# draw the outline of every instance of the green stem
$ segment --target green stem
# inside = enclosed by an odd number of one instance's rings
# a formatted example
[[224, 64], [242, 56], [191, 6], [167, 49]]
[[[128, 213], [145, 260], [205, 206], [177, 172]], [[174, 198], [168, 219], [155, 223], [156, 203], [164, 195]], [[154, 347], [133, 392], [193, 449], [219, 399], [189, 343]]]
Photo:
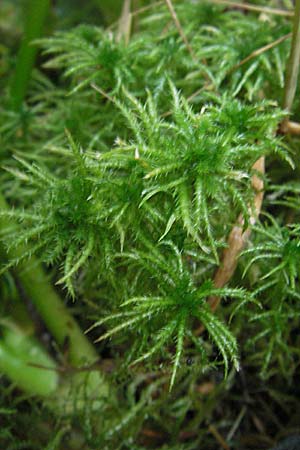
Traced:
[[37, 52], [37, 48], [32, 45], [32, 41], [38, 38], [42, 35], [44, 24], [50, 8], [50, 0], [27, 0], [27, 8], [25, 16], [26, 18], [24, 26], [24, 33], [20, 48], [18, 53], [15, 73], [11, 83], [11, 105], [14, 110], [19, 110], [21, 107], [27, 91], [31, 73], [35, 60]]
[[56, 391], [58, 384], [58, 375], [55, 369], [55, 364], [45, 351], [33, 337], [25, 333], [13, 323], [8, 323], [3, 328], [3, 334], [0, 341], [0, 370], [22, 389], [31, 394], [43, 396], [48, 396]]
[[21, 263], [18, 267], [18, 276], [23, 286], [49, 330], [60, 346], [66, 344], [70, 362], [76, 366], [93, 363], [98, 359], [98, 355], [93, 347], [82, 332], [77, 323], [52, 286], [35, 258], [31, 258], [29, 262], [25, 263]]
[[[291, 49], [287, 67], [284, 95], [283, 106], [284, 110], [285, 108], [290, 114], [292, 107], [297, 87], [300, 59], [300, 0], [296, 0], [293, 27]], [[283, 122], [281, 128], [283, 132], [287, 131], [287, 125], [288, 117]]]
[[[50, 332], [60, 346], [67, 344], [69, 362], [74, 366], [81, 366], [85, 364], [93, 364], [98, 358], [97, 352], [85, 336], [75, 320], [54, 289], [36, 258], [31, 257], [26, 263], [22, 262], [18, 265], [17, 276]], [[33, 40], [41, 36], [43, 28], [50, 6], [50, 0], [28, 0], [26, 15], [27, 19], [24, 29], [24, 35], [17, 58], [16, 70], [11, 85], [11, 105], [14, 110], [20, 110], [26, 95], [31, 73], [38, 49], [31, 45]], [[24, 373], [24, 380], [21, 376], [17, 383], [27, 389], [31, 378], [33, 383], [37, 369], [25, 365], [11, 355], [3, 345], [0, 349], [3, 370], [11, 379], [15, 379], [17, 372]], [[88, 374], [88, 387], [90, 392], [96, 392], [98, 398], [107, 395], [109, 385], [100, 371], [93, 371]], [[10, 259], [18, 259], [31, 248], [24, 245], [9, 250], [6, 256]], [[0, 218], [0, 228], [12, 227], [11, 220]], [[5, 210], [9, 209], [4, 197], [0, 193], [0, 209]], [[75, 378], [79, 390], [80, 384], [86, 376], [80, 373]]]

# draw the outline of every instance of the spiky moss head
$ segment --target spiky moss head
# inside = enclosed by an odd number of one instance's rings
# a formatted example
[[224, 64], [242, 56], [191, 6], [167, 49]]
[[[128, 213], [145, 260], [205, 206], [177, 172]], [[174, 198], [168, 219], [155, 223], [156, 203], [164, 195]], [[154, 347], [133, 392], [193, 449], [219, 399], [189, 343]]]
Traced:
[[57, 232], [65, 236], [65, 240], [69, 240], [72, 234], [76, 233], [76, 240], [86, 239], [87, 232], [90, 228], [95, 226], [96, 221], [95, 210], [95, 206], [92, 201], [92, 184], [80, 175], [76, 175], [65, 180], [61, 180], [52, 188], [47, 191], [44, 198], [40, 204], [44, 214], [53, 225]]

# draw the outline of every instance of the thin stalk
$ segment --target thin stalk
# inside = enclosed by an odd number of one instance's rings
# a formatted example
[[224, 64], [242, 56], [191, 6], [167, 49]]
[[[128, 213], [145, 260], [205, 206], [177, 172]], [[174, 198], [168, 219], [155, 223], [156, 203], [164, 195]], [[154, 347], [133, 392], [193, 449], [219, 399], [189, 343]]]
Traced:
[[234, 1], [226, 0], [211, 0], [212, 3], [221, 4], [244, 10], [252, 11], [256, 12], [261, 13], [276, 15], [287, 17], [293, 17], [294, 14], [293, 11], [283, 10], [281, 9], [271, 8], [259, 5], [254, 5], [247, 3], [239, 3]]
[[[114, 26], [118, 24], [118, 17], [122, 8], [123, 0], [118, 0], [110, 1], [112, 0], [107, 1], [103, 0], [96, 0], [94, 3], [96, 4], [104, 20], [104, 24], [111, 24], [113, 22]], [[108, 27], [110, 28], [112, 26], [111, 25]]]
[[[249, 226], [244, 232], [243, 228], [244, 224], [244, 219], [242, 215], [240, 215], [236, 224], [232, 229], [229, 235], [227, 243], [228, 245], [223, 252], [221, 263], [216, 272], [214, 278], [214, 283], [215, 287], [220, 288], [224, 287], [232, 277], [235, 271], [238, 261], [239, 255], [249, 238], [251, 233], [251, 229]], [[253, 208], [249, 204], [250, 224], [253, 226], [256, 222], [260, 213], [262, 205], [264, 193], [263, 192], [264, 184], [262, 179], [258, 175], [254, 174], [252, 177], [252, 185], [255, 195]], [[257, 160], [253, 166], [254, 170], [263, 175], [265, 171], [265, 158], [263, 156]], [[211, 296], [209, 299], [209, 303], [212, 311], [216, 310], [220, 302], [220, 297], [216, 296]]]
[[121, 16], [119, 20], [118, 33], [118, 40], [124, 39], [126, 46], [129, 42], [131, 31], [132, 18], [131, 15], [131, 0], [124, 0]]
[[[296, 0], [295, 7], [292, 36], [291, 50], [288, 62], [286, 76], [284, 94], [283, 107], [290, 114], [292, 107], [297, 87], [298, 77], [299, 72], [300, 54], [300, 0]], [[286, 133], [287, 129], [288, 116], [286, 117], [282, 123], [281, 127], [281, 131]]]
[[[222, 288], [230, 281], [237, 267], [239, 256], [250, 236], [251, 232], [251, 227], [249, 227], [245, 230], [243, 230], [244, 224], [245, 223], [243, 215], [240, 214], [227, 239], [227, 246], [224, 250], [221, 258], [221, 262], [216, 271], [214, 277], [214, 286], [217, 288]], [[252, 176], [251, 182], [255, 195], [253, 205], [249, 205], [249, 211], [250, 217], [249, 222], [252, 227], [257, 221], [261, 211], [264, 194], [264, 183], [261, 177], [256, 174]], [[254, 170], [259, 174], [263, 175], [265, 172], [265, 157], [260, 157], [254, 164], [252, 168]], [[221, 299], [218, 295], [213, 295], [209, 297], [208, 302], [212, 311], [214, 311], [219, 307]], [[202, 334], [205, 328], [202, 324], [195, 332], [196, 335]]]
[[189, 42], [181, 25], [171, 0], [165, 0], [167, 6], [169, 10], [171, 16], [178, 31], [178, 32], [184, 43], [193, 60], [196, 60], [196, 58], [192, 48]]
[[[252, 5], [248, 3], [243, 3], [235, 2], [228, 0], [211, 0], [212, 3], [228, 5], [229, 6], [247, 11], [247, 10], [259, 13], [264, 13], [273, 15], [277, 15], [285, 17], [294, 17], [294, 12], [292, 11], [267, 7], [259, 5]], [[159, 0], [149, 5], [134, 9], [131, 14], [133, 18], [158, 7], [164, 4], [166, 0]], [[118, 25], [118, 20], [110, 25], [107, 29], [108, 31], [114, 28]]]
[[37, 48], [32, 45], [32, 41], [42, 36], [44, 24], [50, 9], [50, 0], [27, 0], [23, 39], [22, 40], [17, 57], [15, 72], [11, 84], [11, 105], [14, 110], [19, 110], [21, 107], [27, 91], [31, 73], [35, 60], [37, 52]]
[[292, 32], [287, 34], [277, 39], [271, 43], [264, 46], [252, 52], [246, 57], [233, 67], [229, 70], [229, 73], [233, 73], [232, 72], [251, 60], [252, 59], [257, 57], [258, 56], [271, 49], [288, 39], [292, 36]]

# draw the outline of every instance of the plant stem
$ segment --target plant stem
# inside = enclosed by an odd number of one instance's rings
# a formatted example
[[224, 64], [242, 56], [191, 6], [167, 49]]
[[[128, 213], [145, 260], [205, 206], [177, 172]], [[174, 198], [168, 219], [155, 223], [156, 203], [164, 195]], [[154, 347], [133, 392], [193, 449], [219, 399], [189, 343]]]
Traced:
[[221, 4], [222, 4], [247, 11], [252, 11], [260, 13], [270, 14], [282, 16], [287, 17], [293, 17], [294, 13], [291, 11], [280, 9], [271, 8], [263, 6], [258, 5], [254, 5], [247, 3], [241, 3], [229, 0], [211, 0], [212, 3]]
[[[56, 391], [58, 384], [58, 375], [55, 369], [55, 363], [48, 355], [45, 350], [41, 347], [34, 337], [27, 334], [12, 322], [8, 322], [3, 328], [0, 343], [0, 370], [22, 389], [31, 394], [43, 396], [48, 396], [52, 394]], [[39, 364], [43, 367], [38, 367]]]
[[287, 33], [289, 34], [284, 35], [272, 42], [252, 52], [246, 57], [237, 64], [231, 68], [228, 72], [231, 73], [254, 58], [273, 48], [288, 39], [292, 36], [292, 33]]
[[[242, 213], [238, 218], [236, 223], [232, 229], [227, 240], [227, 246], [222, 253], [221, 263], [217, 269], [214, 276], [214, 286], [217, 288], [221, 288], [225, 286], [232, 277], [237, 266], [239, 256], [250, 236], [251, 232], [251, 227], [249, 227], [245, 230], [243, 230], [244, 220]], [[264, 187], [264, 182], [258, 175], [254, 174], [251, 179], [253, 188], [255, 192], [254, 205], [254, 209], [249, 204], [249, 210], [250, 218], [249, 223], [254, 226], [260, 214], [264, 195], [263, 189]], [[265, 173], [265, 158], [261, 156], [254, 164], [252, 168], [262, 175]], [[219, 307], [221, 299], [218, 295], [209, 296], [208, 302], [212, 311], [214, 311]], [[202, 324], [195, 332], [195, 336], [202, 334], [205, 328]]]
[[126, 46], [129, 42], [131, 31], [132, 18], [131, 15], [131, 0], [124, 0], [121, 16], [119, 20], [118, 35], [118, 40], [124, 39]]
[[[284, 93], [283, 108], [287, 110], [290, 114], [296, 91], [299, 71], [300, 55], [300, 0], [296, 0], [293, 26], [292, 37], [291, 49], [288, 63], [287, 68]], [[287, 125], [288, 117], [286, 117], [281, 126], [281, 131], [286, 133], [287, 129]]]
[[178, 32], [182, 39], [185, 45], [193, 60], [196, 60], [196, 58], [192, 48], [184, 32], [177, 15], [171, 0], [165, 0], [166, 3], [173, 21], [178, 31]]
[[18, 53], [15, 72], [11, 84], [11, 105], [14, 110], [19, 110], [21, 107], [27, 91], [31, 73], [37, 53], [37, 48], [32, 45], [32, 41], [40, 37], [42, 33], [45, 21], [49, 11], [50, 5], [50, 0], [27, 0], [27, 10], [25, 15], [26, 19], [24, 26], [24, 33], [20, 48]]
[[[243, 232], [244, 219], [242, 215], [240, 215], [236, 224], [231, 231], [227, 243], [228, 245], [223, 252], [221, 263], [216, 272], [214, 278], [214, 283], [215, 287], [220, 288], [224, 287], [234, 274], [238, 261], [238, 257], [249, 237], [251, 233], [251, 228], [249, 227]], [[262, 179], [255, 174], [252, 177], [252, 186], [255, 192], [254, 205], [253, 209], [249, 205], [250, 223], [253, 226], [257, 220], [261, 210], [264, 195], [263, 190], [264, 184]], [[265, 158], [261, 156], [255, 163], [252, 168], [261, 174], [264, 174], [265, 170]], [[220, 301], [220, 297], [216, 296], [209, 297], [210, 308], [214, 311], [219, 305]]]

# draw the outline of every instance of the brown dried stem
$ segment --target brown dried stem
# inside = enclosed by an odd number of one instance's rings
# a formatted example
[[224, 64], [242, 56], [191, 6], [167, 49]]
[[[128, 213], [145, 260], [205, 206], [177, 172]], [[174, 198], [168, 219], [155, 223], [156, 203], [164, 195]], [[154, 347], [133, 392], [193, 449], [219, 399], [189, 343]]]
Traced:
[[117, 39], [118, 40], [124, 39], [126, 44], [128, 44], [130, 37], [131, 32], [132, 16], [130, 11], [131, 7], [131, 0], [124, 0], [123, 5], [122, 12], [119, 21]]
[[[231, 74], [234, 71], [252, 59], [271, 49], [278, 45], [292, 36], [292, 33], [289, 33], [268, 44], [258, 49], [257, 49], [251, 53], [237, 64], [228, 70], [227, 75]], [[213, 84], [208, 84], [202, 87], [190, 95], [187, 99], [190, 103], [196, 96], [204, 90], [209, 90], [213, 88]], [[285, 131], [294, 134], [299, 134], [297, 127], [293, 128], [293, 124], [298, 125], [294, 122], [292, 122], [288, 131]], [[171, 111], [167, 111], [169, 112], [164, 113], [165, 116], [169, 115]], [[289, 125], [287, 122], [286, 126], [289, 127]], [[216, 0], [211, 0], [214, 1]]]
[[264, 46], [254, 51], [228, 71], [230, 73], [243, 65], [252, 59], [273, 48], [278, 45], [292, 36], [292, 32], [287, 34], [279, 38], [271, 43]]
[[227, 443], [226, 443], [224, 439], [216, 428], [216, 427], [210, 424], [208, 427], [208, 431], [212, 434], [218, 443], [222, 448], [224, 450], [230, 450], [230, 448]]
[[293, 11], [289, 11], [280, 9], [272, 8], [267, 7], [258, 5], [254, 5], [247, 3], [241, 3], [235, 2], [228, 0], [211, 0], [212, 3], [228, 5], [234, 8], [256, 12], [268, 14], [278, 15], [288, 17], [293, 17], [294, 13]]
[[[251, 229], [249, 227], [243, 232], [244, 219], [242, 215], [240, 215], [236, 223], [230, 232], [227, 243], [228, 245], [224, 251], [222, 256], [221, 263], [216, 272], [214, 278], [214, 284], [216, 288], [222, 288], [230, 280], [233, 275], [237, 265], [239, 255], [248, 239], [251, 233]], [[253, 207], [249, 206], [250, 220], [251, 225], [255, 224], [260, 213], [263, 199], [263, 190], [264, 184], [262, 179], [255, 173], [252, 177], [252, 185], [255, 192], [255, 195]], [[262, 157], [257, 160], [253, 166], [253, 169], [261, 174], [264, 174], [265, 168], [265, 158]], [[215, 311], [219, 305], [220, 301], [220, 297], [216, 296], [211, 296], [208, 301], [212, 310]]]
[[165, 0], [165, 1], [170, 12], [171, 16], [180, 35], [187, 49], [191, 55], [194, 60], [196, 60], [196, 58], [192, 48], [184, 32], [177, 15], [171, 0]]
[[298, 135], [300, 135], [300, 123], [292, 121], [287, 121], [285, 124], [284, 132], [287, 134]]
[[[228, 0], [209, 0], [213, 3], [227, 5], [233, 8], [241, 9], [247, 11], [253, 11], [253, 12], [269, 14], [273, 15], [277, 15], [285, 17], [293, 17], [295, 12], [276, 8], [271, 8], [259, 5], [254, 5], [247, 3], [243, 3], [235, 2]], [[159, 0], [159, 1], [152, 3], [149, 5], [141, 7], [132, 11], [131, 15], [134, 17], [142, 14], [148, 11], [164, 4], [166, 0]], [[106, 30], [110, 30], [117, 26], [119, 22], [118, 21], [111, 24]]]
[[[241, 9], [245, 11], [253, 11], [253, 12], [269, 14], [273, 15], [277, 15], [285, 17], [293, 17], [295, 12], [276, 8], [272, 8], [259, 5], [255, 5], [247, 3], [241, 3], [228, 0], [209, 0], [213, 3], [227, 5], [233, 8]], [[132, 14], [134, 16], [141, 14], [148, 11], [148, 10], [153, 9], [163, 4], [165, 0], [162, 0], [140, 8], [133, 11]]]

